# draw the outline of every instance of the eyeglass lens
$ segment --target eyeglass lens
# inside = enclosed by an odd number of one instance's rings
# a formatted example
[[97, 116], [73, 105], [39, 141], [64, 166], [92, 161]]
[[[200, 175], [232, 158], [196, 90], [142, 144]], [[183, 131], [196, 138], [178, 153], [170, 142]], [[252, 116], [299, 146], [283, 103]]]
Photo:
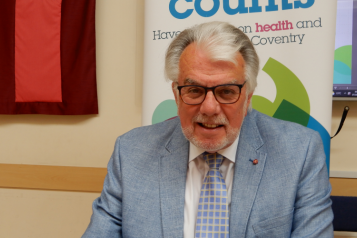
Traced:
[[[219, 86], [214, 89], [214, 94], [217, 101], [221, 103], [232, 103], [236, 102], [239, 98], [240, 94], [240, 88], [236, 85], [221, 85], [223, 86]], [[186, 86], [181, 89], [181, 96], [183, 101], [188, 104], [199, 104], [203, 102], [205, 98], [206, 94], [206, 92], [205, 88], [197, 86]]]

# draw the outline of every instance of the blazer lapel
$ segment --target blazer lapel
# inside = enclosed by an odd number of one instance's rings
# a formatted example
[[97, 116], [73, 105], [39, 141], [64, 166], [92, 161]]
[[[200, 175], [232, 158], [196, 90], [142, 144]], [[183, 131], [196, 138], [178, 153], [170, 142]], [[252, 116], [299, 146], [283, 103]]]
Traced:
[[[254, 119], [254, 115], [251, 115], [246, 117], [241, 129], [239, 142], [237, 151], [234, 176], [232, 190], [232, 195], [230, 211], [230, 238], [246, 237], [245, 236], [248, 221], [252, 207], [260, 182], [265, 164], [266, 154], [258, 151], [260, 147], [264, 144]], [[255, 165], [251, 162], [256, 159], [258, 160], [258, 164]]]
[[172, 238], [183, 237], [184, 214], [185, 194], [185, 190], [189, 151], [189, 144], [183, 134], [179, 122], [172, 136], [168, 141], [165, 147], [166, 148], [165, 152], [161, 155], [160, 162], [160, 194], [162, 223], [163, 233], [165, 238], [172, 237]]

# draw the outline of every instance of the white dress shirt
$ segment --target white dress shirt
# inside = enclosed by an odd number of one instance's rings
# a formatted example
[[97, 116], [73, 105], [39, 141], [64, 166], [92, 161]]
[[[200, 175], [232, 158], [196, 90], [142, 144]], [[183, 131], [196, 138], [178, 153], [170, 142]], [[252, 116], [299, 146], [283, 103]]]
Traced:
[[[189, 159], [187, 175], [186, 182], [185, 197], [184, 216], [184, 238], [195, 238], [195, 228], [199, 201], [200, 193], [204, 178], [207, 173], [209, 169], [208, 165], [204, 160], [202, 155], [205, 151], [202, 149], [197, 147], [190, 142], [189, 153]], [[220, 167], [220, 171], [225, 181], [227, 189], [228, 199], [228, 205], [230, 210], [232, 186], [234, 171], [234, 167], [239, 135], [232, 145], [225, 149], [221, 150], [217, 152], [225, 157]]]

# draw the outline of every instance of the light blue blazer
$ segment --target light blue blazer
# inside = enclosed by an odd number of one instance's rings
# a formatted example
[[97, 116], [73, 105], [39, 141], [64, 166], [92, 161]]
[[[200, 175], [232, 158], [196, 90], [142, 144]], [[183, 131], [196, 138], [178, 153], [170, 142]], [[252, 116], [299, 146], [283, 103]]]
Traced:
[[[331, 201], [329, 197], [331, 189], [328, 178], [322, 141], [318, 133], [297, 124], [283, 121], [272, 118], [253, 110], [246, 117], [241, 129], [236, 158], [230, 213], [230, 238], [255, 237], [273, 238], [296, 237], [310, 237], [329, 238], [333, 236]], [[142, 238], [147, 237], [183, 238], [185, 192], [186, 176], [188, 165], [189, 142], [185, 139], [180, 126], [180, 120], [177, 118], [169, 121], [135, 129], [119, 137], [116, 142], [113, 154], [108, 165], [108, 171], [101, 196], [94, 201], [91, 221], [83, 237], [88, 238], [96, 237], [101, 238], [107, 237]], [[255, 166], [250, 160], [258, 159], [259, 163]]]

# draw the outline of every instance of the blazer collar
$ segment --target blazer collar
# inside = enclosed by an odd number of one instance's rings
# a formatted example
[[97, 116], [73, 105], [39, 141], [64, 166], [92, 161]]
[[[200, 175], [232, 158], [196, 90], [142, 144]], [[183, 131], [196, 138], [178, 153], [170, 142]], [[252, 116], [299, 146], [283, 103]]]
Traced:
[[167, 141], [165, 145], [165, 148], [167, 152], [171, 154], [172, 153], [183, 146], [188, 146], [189, 142], [188, 141], [183, 134], [181, 127], [181, 123], [179, 117], [172, 119], [176, 121], [176, 126], [171, 136]]
[[159, 167], [160, 175], [160, 197], [161, 205], [162, 225], [164, 237], [183, 237], [184, 217], [185, 191], [186, 180], [188, 163], [189, 143], [187, 139], [184, 136], [181, 129], [180, 120], [176, 119], [178, 122], [176, 127], [172, 135], [168, 140], [165, 146], [165, 151], [160, 157], [160, 169]]
[[[230, 237], [234, 238], [245, 237], [248, 222], [250, 214], [259, 186], [266, 160], [266, 154], [262, 149], [264, 142], [260, 134], [255, 117], [256, 113], [254, 110], [248, 114], [243, 123], [240, 134], [240, 138], [237, 151], [234, 176], [232, 190], [232, 195], [230, 211]], [[258, 164], [255, 165], [251, 162], [256, 159], [258, 160]]]

